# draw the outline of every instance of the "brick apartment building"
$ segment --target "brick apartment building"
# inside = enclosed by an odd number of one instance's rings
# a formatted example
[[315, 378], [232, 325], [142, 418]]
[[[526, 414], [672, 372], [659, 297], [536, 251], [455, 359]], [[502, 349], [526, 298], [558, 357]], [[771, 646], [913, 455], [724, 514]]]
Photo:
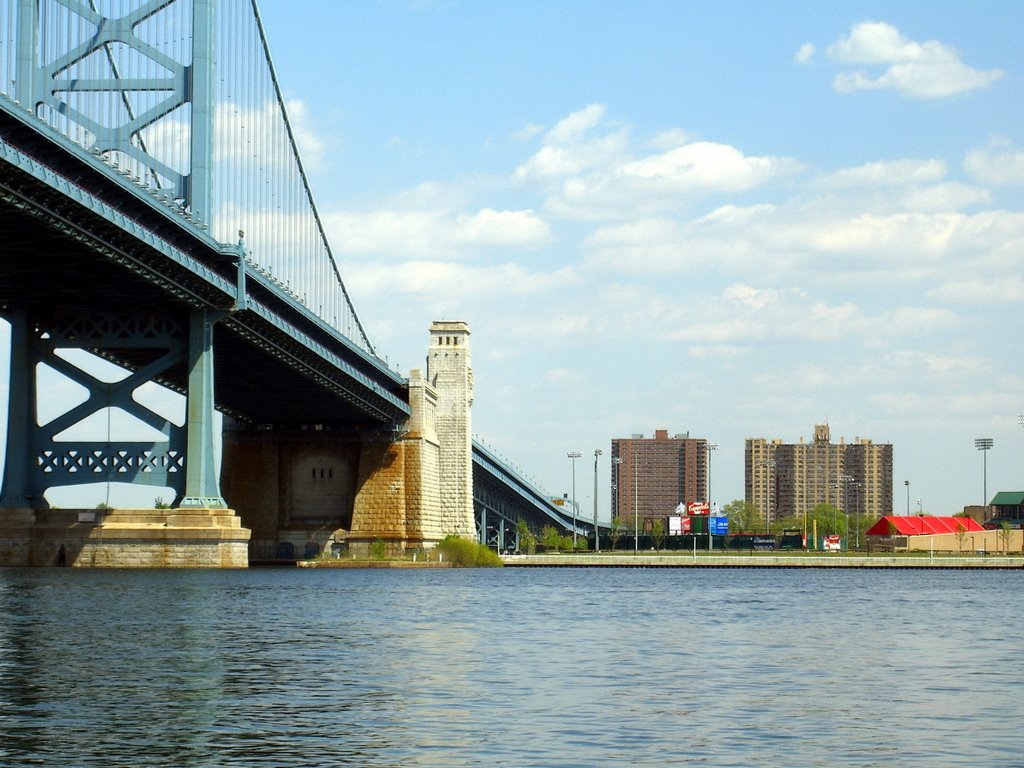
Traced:
[[892, 444], [877, 444], [867, 439], [855, 438], [854, 442], [848, 444], [841, 438], [839, 443], [831, 443], [829, 425], [815, 425], [813, 442], [785, 443], [777, 439], [747, 438], [745, 448], [745, 501], [754, 506], [767, 521], [802, 515], [820, 504], [828, 504], [853, 515], [873, 520], [892, 513], [893, 453]]
[[667, 430], [656, 430], [653, 438], [646, 438], [642, 435], [613, 439], [611, 443], [611, 483], [612, 517], [632, 522], [634, 514], [638, 515], [641, 529], [648, 530], [654, 519], [665, 519], [674, 512], [680, 503], [707, 500], [708, 459], [708, 442], [704, 439], [690, 437], [688, 433], [669, 437]]

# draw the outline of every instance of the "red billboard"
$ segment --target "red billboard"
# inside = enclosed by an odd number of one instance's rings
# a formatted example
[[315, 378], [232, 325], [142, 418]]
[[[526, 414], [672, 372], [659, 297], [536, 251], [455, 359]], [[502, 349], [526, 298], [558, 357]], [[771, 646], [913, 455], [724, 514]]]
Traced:
[[706, 516], [710, 514], [710, 503], [705, 501], [706, 502], [689, 502], [687, 505], [687, 512], [692, 516]]

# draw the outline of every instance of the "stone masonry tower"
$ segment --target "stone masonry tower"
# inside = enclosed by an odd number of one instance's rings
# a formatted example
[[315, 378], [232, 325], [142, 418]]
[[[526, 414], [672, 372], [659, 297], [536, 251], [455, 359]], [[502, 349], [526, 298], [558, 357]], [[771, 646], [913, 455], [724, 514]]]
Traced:
[[434, 321], [430, 330], [430, 345], [427, 358], [427, 382], [437, 391], [436, 424], [439, 453], [441, 522], [445, 534], [455, 534], [469, 538], [475, 537], [472, 477], [472, 437], [471, 408], [473, 400], [473, 383], [471, 363], [470, 336], [468, 325], [461, 321]]

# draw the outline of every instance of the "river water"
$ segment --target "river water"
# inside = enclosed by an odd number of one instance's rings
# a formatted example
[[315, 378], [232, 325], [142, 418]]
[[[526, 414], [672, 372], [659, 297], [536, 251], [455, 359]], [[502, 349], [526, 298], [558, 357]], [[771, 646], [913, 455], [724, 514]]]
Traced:
[[505, 569], [487, 570], [373, 570], [115, 571], [67, 569], [0, 569], [0, 766], [174, 766], [669, 766], [1024, 766], [1024, 571], [985, 572], [728, 569]]

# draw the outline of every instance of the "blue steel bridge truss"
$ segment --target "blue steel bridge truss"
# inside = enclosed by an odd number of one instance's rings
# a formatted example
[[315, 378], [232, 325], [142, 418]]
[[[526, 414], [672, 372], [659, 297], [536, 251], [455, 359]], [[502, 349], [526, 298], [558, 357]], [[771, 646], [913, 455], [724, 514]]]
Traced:
[[[217, 336], [217, 405], [222, 411], [248, 422], [335, 422], [355, 428], [388, 430], [408, 415], [403, 378], [314, 314], [266, 274], [247, 265], [240, 245], [222, 245], [172, 207], [131, 183], [92, 154], [67, 141], [41, 121], [0, 98], [0, 232], [4, 241], [0, 270], [0, 310], [12, 322], [12, 368], [4, 504], [11, 507], [38, 504], [42, 491], [55, 485], [118, 481], [165, 485], [207, 507], [218, 496], [212, 480], [212, 375], [198, 363]], [[75, 418], [116, 406], [167, 436], [163, 442], [126, 444], [118, 440], [66, 441], [58, 438]], [[197, 391], [210, 412], [190, 415], [188, 424], [171, 425], [159, 420], [131, 397], [131, 390], [145, 377], [183, 393]], [[45, 425], [36, 424], [36, 367], [45, 364], [83, 386], [88, 400]], [[85, 349], [132, 371], [123, 381], [104, 383], [75, 368], [58, 350]], [[183, 441], [191, 459], [209, 474], [196, 477], [192, 494], [180, 458]], [[188, 426], [198, 420], [205, 434], [189, 439]]]
[[[377, 356], [355, 312], [317, 212], [271, 61], [265, 32], [254, 0], [0, 0], [0, 314], [11, 323], [11, 372], [2, 507], [44, 506], [43, 493], [50, 487], [102, 482], [129, 482], [173, 488], [181, 505], [222, 505], [213, 465], [213, 407], [244, 423], [328, 423], [346, 429], [390, 433], [410, 415], [404, 380]], [[507, 550], [521, 517], [537, 532], [547, 522], [572, 530], [571, 517], [479, 444], [474, 444], [474, 475], [480, 539]], [[91, 417], [121, 410], [162, 437], [158, 440], [121, 439], [109, 433], [88, 439], [63, 436]], [[75, 406], [40, 425], [38, 371], [42, 366], [57, 372], [85, 393]], [[156, 413], [135, 399], [139, 384], [151, 381], [187, 396], [187, 414], [178, 422]], [[121, 374], [108, 380], [79, 365], [73, 353], [85, 351], [117, 366]]]

